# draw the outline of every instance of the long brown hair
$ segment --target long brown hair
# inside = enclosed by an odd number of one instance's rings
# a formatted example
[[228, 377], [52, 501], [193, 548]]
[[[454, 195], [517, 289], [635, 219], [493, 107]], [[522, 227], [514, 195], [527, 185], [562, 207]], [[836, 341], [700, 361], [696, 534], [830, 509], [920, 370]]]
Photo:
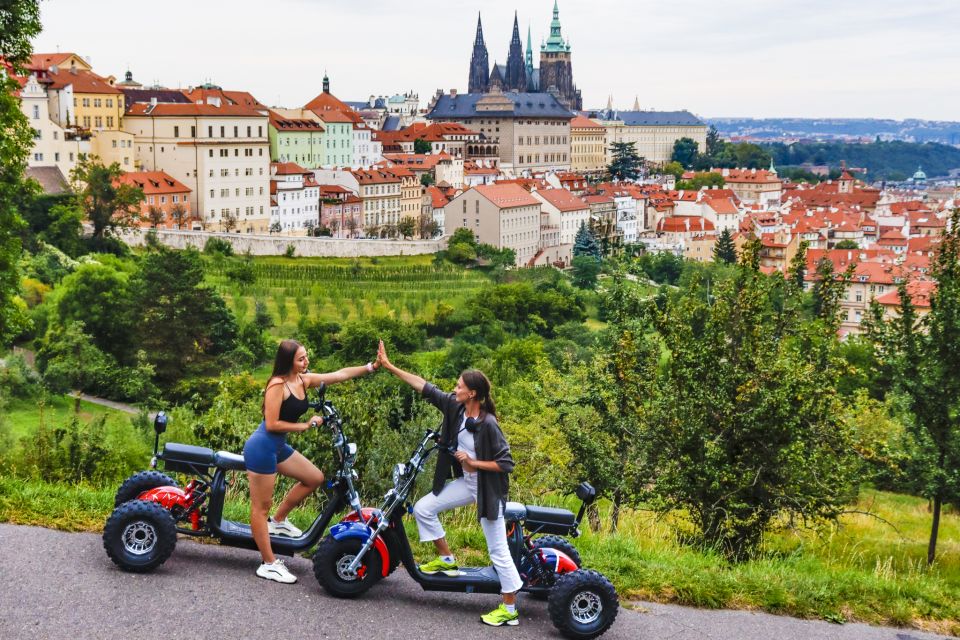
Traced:
[[475, 369], [470, 369], [462, 372], [461, 377], [466, 387], [476, 393], [482, 412], [497, 417], [495, 403], [491, 391], [491, 383], [484, 373]]
[[264, 399], [261, 406], [261, 413], [264, 414], [265, 410], [265, 392], [270, 388], [272, 380], [277, 377], [284, 377], [288, 375], [293, 368], [295, 356], [297, 352], [302, 346], [299, 342], [288, 338], [280, 343], [276, 354], [272, 372], [264, 388]]

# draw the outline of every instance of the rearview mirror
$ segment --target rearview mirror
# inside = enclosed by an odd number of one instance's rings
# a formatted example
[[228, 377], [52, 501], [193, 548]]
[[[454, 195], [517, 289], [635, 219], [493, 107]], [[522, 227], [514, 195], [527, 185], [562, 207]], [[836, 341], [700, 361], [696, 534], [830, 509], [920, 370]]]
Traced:
[[587, 482], [582, 482], [577, 488], [575, 493], [581, 501], [588, 504], [593, 502], [596, 497], [596, 490]]
[[168, 419], [164, 411], [159, 411], [154, 420], [154, 430], [158, 436], [165, 432], [167, 425]]

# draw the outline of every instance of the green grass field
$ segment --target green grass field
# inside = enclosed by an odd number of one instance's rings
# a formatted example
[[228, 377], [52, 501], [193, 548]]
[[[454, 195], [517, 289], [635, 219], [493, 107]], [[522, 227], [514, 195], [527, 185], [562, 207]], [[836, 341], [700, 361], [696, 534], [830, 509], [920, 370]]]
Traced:
[[[2, 429], [8, 429], [9, 434], [16, 439], [33, 433], [42, 421], [51, 424], [67, 422], [73, 417], [75, 409], [75, 399], [71, 397], [50, 395], [43, 400], [14, 399], [10, 400], [4, 412]], [[107, 416], [108, 423], [128, 423], [132, 415], [81, 400], [78, 417], [85, 422], [103, 415]]]

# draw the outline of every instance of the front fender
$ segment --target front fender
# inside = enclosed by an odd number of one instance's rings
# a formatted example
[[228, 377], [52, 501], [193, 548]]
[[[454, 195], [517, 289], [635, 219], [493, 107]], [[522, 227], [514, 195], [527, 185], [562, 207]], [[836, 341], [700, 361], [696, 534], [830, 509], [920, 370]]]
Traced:
[[[373, 532], [372, 527], [355, 520], [353, 521], [343, 521], [330, 528], [330, 536], [336, 540], [355, 538], [365, 542]], [[380, 554], [382, 576], [386, 578], [389, 573], [390, 561], [390, 555], [386, 545], [379, 534], [374, 540], [373, 548]]]
[[554, 571], [557, 575], [574, 572], [580, 568], [577, 565], [567, 554], [560, 550], [548, 547], [544, 547], [539, 550], [546, 566]]

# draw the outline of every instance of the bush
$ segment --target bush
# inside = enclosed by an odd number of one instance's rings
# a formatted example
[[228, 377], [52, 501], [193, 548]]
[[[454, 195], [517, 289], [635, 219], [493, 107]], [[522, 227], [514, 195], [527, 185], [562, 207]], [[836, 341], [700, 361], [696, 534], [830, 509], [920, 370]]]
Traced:
[[296, 253], [296, 247], [292, 244], [288, 244], [285, 249], [284, 255], [288, 258], [293, 258]]
[[18, 354], [12, 354], [0, 361], [0, 393], [9, 397], [20, 398], [33, 398], [41, 393], [41, 380], [39, 374], [25, 362], [24, 358]]
[[211, 237], [206, 242], [203, 249], [203, 253], [210, 255], [217, 254], [225, 256], [233, 256], [234, 252], [232, 244], [228, 241], [217, 237]]

